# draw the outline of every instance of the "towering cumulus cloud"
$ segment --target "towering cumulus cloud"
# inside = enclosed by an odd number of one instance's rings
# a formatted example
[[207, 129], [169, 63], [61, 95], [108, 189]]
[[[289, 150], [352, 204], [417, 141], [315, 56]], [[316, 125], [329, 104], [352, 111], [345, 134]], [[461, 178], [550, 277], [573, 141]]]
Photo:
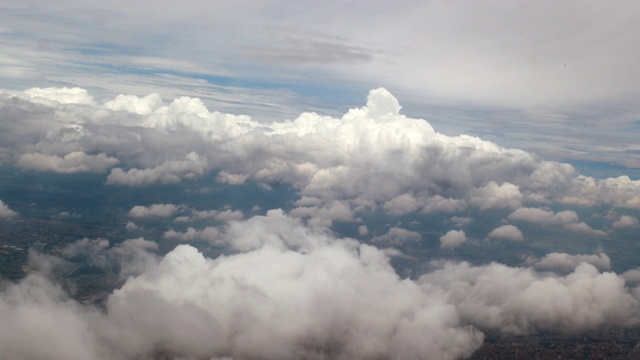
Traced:
[[[3, 154], [23, 168], [64, 173], [110, 171], [106, 183], [111, 185], [142, 186], [155, 183], [177, 183], [217, 171], [219, 181], [241, 185], [248, 181], [287, 183], [294, 186], [302, 196], [318, 199], [316, 206], [323, 207], [338, 199], [352, 209], [380, 206], [391, 215], [399, 215], [419, 211], [426, 213], [443, 212], [452, 213], [469, 209], [511, 209], [552, 203], [587, 206], [605, 205], [633, 209], [640, 208], [639, 183], [626, 177], [598, 180], [578, 174], [571, 165], [543, 160], [522, 150], [502, 148], [493, 143], [469, 136], [447, 136], [436, 132], [427, 121], [408, 118], [401, 114], [399, 102], [383, 88], [370, 91], [366, 106], [350, 110], [339, 119], [306, 112], [294, 120], [261, 124], [247, 117], [210, 112], [199, 99], [182, 97], [165, 106], [156, 94], [145, 97], [119, 96], [102, 107], [87, 99], [88, 95], [77, 89], [44, 89], [30, 90], [16, 98], [4, 96], [1, 100], [6, 113], [2, 125]], [[24, 101], [19, 114], [11, 110], [17, 101]], [[588, 228], [577, 223], [571, 226]]]

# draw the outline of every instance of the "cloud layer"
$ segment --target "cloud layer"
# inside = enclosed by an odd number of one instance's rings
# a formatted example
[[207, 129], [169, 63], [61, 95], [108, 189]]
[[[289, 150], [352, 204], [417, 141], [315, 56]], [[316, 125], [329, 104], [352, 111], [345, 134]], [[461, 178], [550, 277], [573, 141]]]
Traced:
[[[0, 292], [0, 315], [7, 319], [0, 327], [0, 356], [9, 358], [36, 357], [98, 359], [176, 358], [355, 359], [456, 359], [468, 356], [482, 344], [485, 329], [520, 334], [535, 331], [581, 332], [608, 326], [630, 326], [638, 324], [637, 268], [617, 276], [607, 254], [557, 252], [528, 258], [518, 267], [482, 260], [475, 263], [445, 260], [465, 255], [466, 247], [519, 246], [536, 237], [534, 231], [582, 237], [593, 243], [637, 227], [637, 217], [627, 214], [640, 209], [640, 183], [627, 177], [597, 179], [581, 175], [570, 164], [548, 161], [524, 150], [504, 148], [471, 135], [448, 136], [434, 130], [427, 121], [402, 116], [399, 101], [383, 88], [371, 90], [365, 106], [348, 110], [340, 119], [306, 112], [294, 119], [262, 124], [248, 117], [209, 111], [199, 99], [182, 96], [165, 105], [158, 96], [119, 96], [101, 106], [83, 89], [37, 89], [0, 97], [0, 156], [5, 165], [22, 167], [23, 171], [55, 172], [69, 177], [92, 171], [112, 191], [142, 192], [160, 184], [199, 184], [215, 181], [228, 191], [257, 189], [275, 193], [278, 186], [294, 193], [285, 210], [264, 210], [253, 203], [241, 211], [222, 203], [214, 210], [182, 202], [171, 203], [159, 194], [146, 204], [122, 206], [122, 228], [152, 235], [169, 251], [165, 256], [155, 255], [161, 245], [142, 237], [115, 244], [106, 239], [82, 239], [60, 250], [57, 257], [31, 252], [30, 264], [37, 272]], [[102, 309], [71, 300], [59, 278], [70, 271], [69, 264], [86, 257], [92, 265], [120, 281]], [[392, 267], [393, 262], [416, 262], [421, 272], [412, 278], [401, 278]], [[419, 259], [422, 245], [440, 253], [445, 259]], [[353, 230], [364, 242], [335, 235], [340, 226]], [[203, 253], [224, 248], [224, 255], [211, 259]], [[17, 215], [0, 201], [0, 214]], [[16, 327], [24, 336], [11, 335]]]
[[[482, 328], [518, 334], [539, 330], [575, 333], [610, 325], [623, 326], [637, 324], [640, 305], [635, 294], [628, 289], [622, 277], [610, 272], [600, 272], [591, 263], [607, 269], [607, 255], [574, 257], [563, 254], [552, 254], [536, 262], [536, 267], [547, 269], [561, 265], [564, 275], [496, 264], [473, 266], [464, 262], [443, 262], [415, 281], [398, 278], [385, 252], [350, 239], [336, 238], [322, 231], [304, 226], [300, 220], [287, 216], [280, 210], [271, 210], [265, 215], [228, 223], [218, 238], [237, 250], [236, 254], [208, 259], [191, 246], [180, 245], [160, 259], [148, 252], [158, 249], [155, 243], [135, 238], [112, 248], [105, 239], [85, 239], [70, 245], [62, 252], [63, 256], [74, 256], [81, 253], [105, 256], [115, 263], [128, 264], [122, 271], [129, 276], [124, 284], [110, 295], [103, 311], [71, 301], [60, 286], [41, 275], [33, 274], [0, 292], [0, 312], [5, 320], [0, 326], [0, 356], [11, 358], [47, 357], [53, 359], [131, 359], [163, 356], [174, 358], [352, 359], [386, 358], [391, 359], [456, 359], [470, 355], [483, 341]], [[54, 257], [33, 260], [51, 264]]]
[[[121, 96], [103, 106], [88, 103], [83, 89], [38, 89], [13, 98], [4, 97], [5, 121], [2, 125], [5, 160], [27, 169], [68, 173], [84, 171], [99, 172], [110, 171], [106, 179], [108, 185], [141, 186], [157, 183], [177, 183], [218, 171], [218, 181], [240, 185], [248, 181], [291, 184], [307, 199], [319, 199], [315, 206], [328, 206], [338, 199], [351, 208], [361, 209], [381, 206], [390, 215], [401, 215], [417, 211], [428, 213], [447, 212], [451, 213], [468, 209], [517, 209], [526, 205], [562, 204], [569, 206], [608, 206], [633, 209], [640, 208], [639, 182], [622, 177], [599, 180], [581, 175], [570, 165], [547, 161], [521, 150], [504, 148], [478, 138], [464, 135], [452, 137], [436, 132], [427, 121], [401, 116], [399, 101], [384, 89], [371, 90], [365, 107], [352, 109], [339, 119], [306, 112], [294, 120], [262, 124], [247, 117], [210, 112], [199, 99], [183, 97], [163, 106], [156, 97]], [[563, 224], [578, 231], [590, 231], [588, 227], [578, 222]], [[25, 101], [18, 119], [12, 112], [17, 101]], [[550, 224], [564, 219], [538, 219]], [[561, 211], [559, 217], [572, 215]]]

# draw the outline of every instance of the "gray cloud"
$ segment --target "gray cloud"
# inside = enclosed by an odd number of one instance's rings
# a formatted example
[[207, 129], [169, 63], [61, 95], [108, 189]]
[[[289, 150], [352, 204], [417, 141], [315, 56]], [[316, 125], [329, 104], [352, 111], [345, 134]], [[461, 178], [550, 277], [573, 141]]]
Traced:
[[63, 157], [52, 155], [37, 153], [21, 155], [16, 163], [20, 168], [41, 171], [49, 171], [61, 173], [94, 172], [104, 172], [118, 163], [117, 159], [110, 157], [103, 153], [95, 155], [88, 155], [81, 151], [75, 151], [67, 154]]
[[7, 204], [5, 204], [1, 199], [0, 202], [0, 218], [6, 218], [4, 219], [12, 218], [18, 215], [15, 211], [11, 210]]
[[562, 226], [562, 228], [567, 230], [580, 233], [591, 236], [606, 236], [605, 232], [601, 230], [595, 230], [585, 223], [580, 221], [576, 212], [568, 210], [555, 213], [553, 211], [536, 208], [519, 208], [513, 212], [508, 216], [508, 220], [526, 222], [546, 226]]
[[512, 225], [503, 225], [491, 231], [487, 236], [493, 239], [501, 239], [515, 241], [520, 241], [524, 239], [524, 235], [516, 226]]
[[450, 230], [445, 234], [440, 237], [440, 247], [447, 249], [454, 249], [459, 247], [468, 240], [466, 235], [463, 230]]
[[406, 242], [416, 242], [421, 240], [422, 236], [418, 232], [405, 229], [397, 227], [392, 227], [385, 234], [375, 237], [371, 240], [375, 243], [379, 243], [389, 245], [395, 245], [402, 244]]
[[[570, 332], [574, 333], [587, 331], [609, 325], [632, 325], [638, 322], [637, 311], [638, 301], [625, 287], [625, 282], [623, 278], [613, 273], [601, 273], [593, 265], [583, 262], [566, 276], [554, 276], [539, 274], [529, 268], [512, 268], [494, 263], [484, 266], [472, 266], [466, 263], [455, 264], [447, 263], [442, 269], [425, 275], [417, 281], [431, 287], [435, 283], [443, 287], [450, 296], [450, 301], [455, 304], [463, 319], [484, 328], [491, 328], [510, 333], [524, 333], [537, 330]], [[570, 256], [561, 256], [563, 261], [568, 260], [574, 266], [577, 259]], [[600, 262], [609, 258], [596, 256], [585, 258]]]
[[637, 218], [633, 217], [634, 216], [623, 215], [617, 220], [612, 224], [612, 228], [617, 229], [623, 229], [639, 227], [640, 223]]
[[585, 263], [592, 265], [602, 271], [611, 271], [611, 263], [610, 259], [607, 255], [602, 253], [597, 255], [571, 255], [564, 253], [559, 253], [555, 252], [546, 255], [541, 259], [532, 262], [534, 266], [539, 269], [546, 270], [570, 272], [574, 271], [580, 264]]
[[129, 215], [136, 218], [157, 217], [169, 217], [176, 213], [180, 207], [173, 204], [153, 204], [148, 207], [139, 205], [134, 207], [129, 210]]

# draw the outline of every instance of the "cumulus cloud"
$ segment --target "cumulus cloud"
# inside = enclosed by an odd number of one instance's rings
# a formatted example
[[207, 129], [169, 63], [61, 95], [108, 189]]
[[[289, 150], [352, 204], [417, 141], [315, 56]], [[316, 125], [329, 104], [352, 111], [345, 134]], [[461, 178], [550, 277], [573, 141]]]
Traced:
[[169, 217], [175, 214], [179, 210], [179, 206], [172, 204], [153, 204], [148, 207], [139, 205], [132, 207], [129, 211], [129, 216], [137, 218], [158, 217]]
[[135, 222], [130, 221], [125, 225], [125, 229], [128, 231], [134, 231], [139, 230], [142, 228], [134, 223]]
[[586, 263], [594, 266], [602, 271], [607, 271], [611, 270], [611, 262], [609, 257], [603, 253], [596, 255], [572, 255], [564, 253], [559, 253], [555, 252], [546, 255], [542, 258], [533, 262], [534, 266], [539, 269], [546, 270], [569, 272], [573, 271], [582, 263]]
[[118, 163], [117, 159], [110, 157], [103, 153], [95, 155], [88, 155], [81, 151], [76, 151], [67, 154], [63, 157], [38, 153], [23, 154], [18, 159], [16, 163], [20, 168], [41, 171], [51, 171], [61, 173], [93, 172], [100, 173], [104, 172]]
[[[167, 254], [161, 262], [152, 263], [139, 276], [129, 277], [122, 287], [110, 296], [103, 311], [83, 306], [69, 299], [60, 288], [41, 277], [34, 275], [0, 293], [0, 312], [5, 318], [1, 325], [0, 354], [6, 357], [37, 357], [98, 359], [109, 358], [131, 359], [164, 356], [183, 358], [250, 358], [279, 359], [314, 358], [359, 359], [369, 358], [416, 359], [427, 357], [446, 360], [469, 356], [482, 343], [483, 333], [461, 322], [455, 307], [447, 303], [447, 295], [439, 289], [420, 286], [412, 281], [398, 279], [384, 251], [350, 240], [339, 240], [303, 227], [300, 222], [279, 211], [270, 211], [267, 215], [232, 224], [224, 236], [238, 248], [246, 245], [245, 237], [254, 239], [247, 252], [212, 260], [206, 258], [193, 247], [182, 245]], [[144, 239], [131, 240], [121, 247], [145, 245]]]
[[460, 230], [451, 230], [447, 232], [447, 233], [440, 237], [440, 247], [447, 249], [454, 249], [460, 246], [468, 240], [464, 231]]
[[193, 227], [189, 227], [183, 232], [179, 232], [172, 229], [167, 231], [163, 234], [163, 238], [172, 239], [184, 242], [188, 242], [197, 240], [202, 241], [206, 241], [211, 243], [215, 243], [219, 240], [220, 234], [220, 230], [215, 227], [206, 227], [201, 230], [197, 230]]
[[637, 218], [632, 216], [625, 215], [623, 216], [622, 216], [612, 224], [612, 228], [617, 229], [623, 229], [639, 227], [640, 223]]
[[243, 185], [246, 181], [248, 177], [247, 175], [239, 174], [233, 174], [223, 171], [222, 171], [217, 175], [216, 180], [220, 182], [229, 184], [234, 185]]
[[353, 212], [350, 205], [346, 202], [342, 201], [334, 200], [320, 206], [303, 206], [292, 209], [289, 213], [292, 216], [307, 219], [307, 224], [314, 226], [331, 227], [334, 221], [353, 222]]
[[508, 219], [514, 221], [520, 221], [542, 225], [565, 225], [571, 223], [575, 223], [579, 221], [577, 213], [573, 211], [563, 211], [556, 213], [552, 211], [536, 208], [520, 208], [512, 212], [508, 217]]
[[[566, 276], [551, 275], [538, 273], [529, 268], [513, 268], [495, 263], [484, 266], [472, 266], [467, 263], [446, 263], [441, 269], [422, 276], [417, 282], [430, 286], [437, 284], [445, 289], [449, 295], [451, 303], [455, 304], [463, 319], [484, 328], [519, 334], [537, 330], [570, 332], [575, 333], [592, 330], [610, 325], [632, 325], [638, 323], [638, 300], [625, 289], [625, 279], [611, 272], [600, 273], [593, 265], [583, 262]], [[599, 257], [598, 262], [606, 263], [607, 257]]]
[[488, 235], [489, 238], [496, 239], [501, 239], [513, 241], [520, 241], [524, 239], [524, 235], [516, 226], [512, 225], [503, 225], [491, 231]]
[[149, 115], [162, 106], [162, 100], [157, 92], [140, 98], [140, 97], [133, 95], [127, 95], [121, 94], [112, 100], [105, 102], [105, 108], [116, 111], [125, 111], [141, 115]]
[[466, 226], [470, 224], [474, 221], [474, 219], [467, 217], [454, 216], [449, 219], [449, 220], [455, 223], [457, 226], [462, 227]]
[[225, 209], [221, 211], [215, 210], [205, 210], [201, 211], [195, 210], [192, 211], [192, 219], [213, 219], [217, 221], [224, 221], [239, 220], [244, 218], [242, 211], [238, 210]]
[[423, 238], [418, 232], [405, 229], [397, 227], [392, 227], [383, 235], [377, 236], [372, 239], [373, 242], [378, 243], [393, 245], [397, 245], [402, 244], [406, 242], [414, 242], [419, 241]]
[[12, 218], [18, 215], [16, 211], [11, 210], [7, 204], [5, 204], [1, 199], [0, 202], [0, 218], [2, 218], [7, 219]]
[[[0, 325], [0, 356], [11, 358], [29, 358], [33, 357], [99, 359], [130, 359], [159, 357], [190, 358], [249, 358], [282, 359], [312, 358], [363, 359], [371, 358], [412, 359], [430, 358], [452, 360], [470, 356], [483, 342], [482, 329], [519, 334], [536, 331], [579, 333], [607, 326], [632, 326], [638, 324], [640, 304], [624, 283], [640, 280], [636, 270], [620, 276], [607, 271], [611, 263], [606, 255], [572, 255], [555, 253], [531, 262], [536, 268], [512, 267], [494, 263], [478, 266], [463, 262], [440, 261], [438, 267], [415, 280], [399, 278], [390, 264], [389, 256], [402, 256], [399, 251], [392, 249], [381, 250], [354, 240], [336, 238], [324, 229], [307, 227], [301, 220], [287, 215], [281, 210], [269, 210], [266, 215], [228, 222], [223, 229], [214, 229], [219, 242], [228, 244], [235, 252], [211, 260], [191, 246], [181, 244], [161, 259], [152, 254], [159, 246], [142, 238], [128, 240], [113, 247], [105, 239], [83, 239], [65, 248], [62, 254], [97, 254], [121, 266], [125, 284], [111, 294], [102, 310], [70, 300], [61, 287], [41, 276], [34, 274], [0, 291], [0, 314], [5, 320]], [[176, 237], [198, 236], [197, 229], [183, 233], [172, 232]], [[451, 237], [466, 238], [462, 231], [450, 231]], [[40, 259], [55, 266], [53, 259]]]
[[408, 213], [414, 212], [418, 207], [418, 201], [409, 194], [402, 194], [388, 201], [383, 204], [383, 208], [393, 215], [402, 215]]
[[194, 152], [187, 154], [184, 161], [166, 161], [156, 167], [144, 169], [133, 168], [126, 171], [120, 168], [114, 168], [108, 176], [106, 183], [111, 185], [142, 186], [155, 183], [177, 183], [184, 179], [193, 179], [202, 176], [205, 172], [207, 168], [207, 161]]
[[471, 189], [470, 198], [470, 203], [478, 207], [482, 210], [498, 207], [516, 208], [520, 205], [523, 197], [519, 190], [518, 186], [510, 183], [504, 183], [500, 185], [491, 180], [488, 184], [480, 188]]
[[[467, 135], [449, 136], [439, 133], [425, 120], [409, 118], [401, 114], [398, 100], [383, 88], [371, 90], [365, 106], [351, 109], [339, 118], [304, 113], [292, 120], [260, 124], [248, 117], [209, 111], [198, 98], [179, 97], [166, 106], [154, 94], [144, 98], [120, 96], [103, 106], [72, 103], [62, 106], [58, 102], [22, 106], [19, 120], [8, 116], [2, 124], [2, 142], [19, 164], [40, 161], [39, 166], [58, 171], [104, 171], [118, 163], [107, 176], [106, 183], [111, 185], [142, 186], [157, 183], [176, 183], [217, 172], [216, 181], [237, 185], [249, 182], [286, 184], [294, 187], [301, 198], [318, 198], [320, 203], [297, 206], [321, 209], [333, 201], [346, 202], [355, 212], [379, 207], [390, 214], [399, 216], [418, 211], [428, 214], [453, 213], [470, 209], [518, 208], [529, 203], [608, 205], [615, 207], [640, 208], [640, 183], [623, 177], [601, 180], [579, 175], [571, 165], [544, 160], [523, 150], [503, 148], [491, 142]], [[56, 154], [76, 154], [78, 164]], [[7, 110], [17, 107], [6, 99], [0, 99]], [[18, 94], [28, 102], [31, 97], [26, 93]], [[314, 209], [303, 209], [299, 212], [310, 212]], [[324, 215], [315, 218], [330, 220]], [[80, 168], [91, 163], [94, 167]]]
[[604, 231], [594, 229], [584, 222], [580, 222], [576, 212], [568, 210], [555, 213], [553, 211], [536, 208], [519, 208], [508, 215], [508, 219], [512, 221], [517, 221], [530, 223], [545, 226], [561, 226], [567, 230], [580, 233], [591, 236], [606, 236]]
[[60, 104], [78, 104], [91, 105], [94, 103], [93, 98], [85, 89], [77, 88], [78, 87], [70, 88], [62, 87], [64, 88], [32, 88], [24, 91], [24, 94], [30, 99], [37, 102], [43, 102], [50, 105], [52, 101]]

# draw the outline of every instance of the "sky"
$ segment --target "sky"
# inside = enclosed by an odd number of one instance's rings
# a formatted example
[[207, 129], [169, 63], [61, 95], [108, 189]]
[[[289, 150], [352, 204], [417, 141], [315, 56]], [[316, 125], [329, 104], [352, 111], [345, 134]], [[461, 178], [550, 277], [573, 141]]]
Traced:
[[[263, 1], [215, 2], [193, 0], [179, 3], [158, 1], [27, 1], [0, 3], [0, 223], [7, 233], [32, 235], [34, 223], [50, 232], [77, 225], [78, 236], [66, 230], [48, 238], [65, 238], [65, 244], [7, 240], [27, 251], [24, 277], [3, 283], [0, 298], [0, 358], [101, 359], [177, 358], [208, 359], [456, 359], [468, 357], [482, 345], [487, 331], [509, 334], [548, 332], [579, 334], [606, 328], [637, 326], [640, 319], [640, 265], [636, 258], [640, 211], [640, 121], [638, 55], [640, 6], [632, 2], [483, 1], [305, 2]], [[100, 304], [79, 302], [73, 283], [77, 269], [98, 271], [115, 284]]]

